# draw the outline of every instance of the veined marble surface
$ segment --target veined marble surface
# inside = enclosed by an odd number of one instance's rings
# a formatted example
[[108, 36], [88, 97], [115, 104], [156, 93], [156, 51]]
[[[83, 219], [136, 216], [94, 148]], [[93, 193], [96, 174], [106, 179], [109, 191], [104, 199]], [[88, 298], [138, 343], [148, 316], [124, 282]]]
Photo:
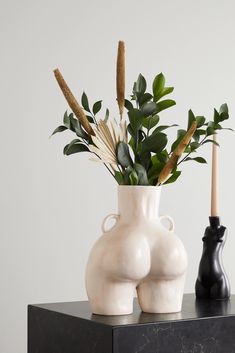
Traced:
[[28, 353], [157, 353], [235, 353], [235, 298], [233, 294], [229, 301], [200, 301], [196, 299], [194, 294], [184, 294], [182, 313], [172, 314], [150, 314], [142, 313], [136, 300], [134, 304], [134, 314], [119, 316], [108, 316], [92, 315], [88, 302], [74, 302], [30, 305], [28, 317]]

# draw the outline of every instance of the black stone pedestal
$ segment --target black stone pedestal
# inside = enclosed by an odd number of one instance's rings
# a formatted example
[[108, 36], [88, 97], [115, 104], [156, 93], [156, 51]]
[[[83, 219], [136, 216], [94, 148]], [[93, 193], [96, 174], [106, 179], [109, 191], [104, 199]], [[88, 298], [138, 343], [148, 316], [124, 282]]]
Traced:
[[228, 301], [198, 301], [193, 294], [186, 294], [184, 298], [182, 312], [173, 314], [146, 314], [141, 312], [136, 302], [133, 315], [120, 316], [103, 316], [93, 315], [90, 311], [88, 302], [76, 302], [29, 305], [28, 310], [28, 353], [235, 353], [235, 295]]

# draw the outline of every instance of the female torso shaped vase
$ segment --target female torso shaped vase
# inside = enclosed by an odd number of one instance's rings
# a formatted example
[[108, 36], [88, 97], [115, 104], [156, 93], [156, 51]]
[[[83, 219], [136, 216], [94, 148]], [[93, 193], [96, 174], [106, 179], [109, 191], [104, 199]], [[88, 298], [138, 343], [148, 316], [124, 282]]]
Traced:
[[[159, 216], [158, 212], [160, 199], [161, 187], [149, 186], [118, 186], [118, 199], [119, 213], [110, 215], [105, 218], [102, 225], [103, 235], [97, 240], [92, 249], [89, 257], [86, 272], [86, 289], [93, 314], [108, 315], [124, 315], [133, 313], [133, 299], [137, 291], [138, 301], [143, 312], [156, 313], [164, 313], [177, 312], [181, 310], [185, 276], [187, 265], [187, 256], [181, 240], [175, 235], [173, 220], [168, 216]], [[105, 226], [110, 218], [116, 219], [116, 224], [108, 231]], [[170, 225], [169, 230], [161, 223], [163, 219], [167, 219]]]

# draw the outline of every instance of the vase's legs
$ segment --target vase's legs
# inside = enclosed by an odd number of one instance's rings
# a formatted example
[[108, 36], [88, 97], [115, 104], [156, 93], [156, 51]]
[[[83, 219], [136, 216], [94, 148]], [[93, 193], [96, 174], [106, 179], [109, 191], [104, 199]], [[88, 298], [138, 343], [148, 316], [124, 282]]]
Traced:
[[183, 292], [184, 287], [185, 275], [181, 275], [174, 279], [162, 279], [158, 280], [153, 278], [148, 278], [137, 287], [137, 291], [139, 303], [141, 308], [143, 312], [156, 313], [170, 313], [177, 312], [181, 311]]
[[210, 289], [204, 287], [198, 278], [195, 285], [195, 290], [197, 298], [210, 298]]
[[[197, 298], [202, 299], [208, 298], [218, 300], [223, 300], [228, 299], [230, 295], [229, 284], [226, 277], [223, 274], [218, 281], [217, 279], [213, 285], [206, 288], [202, 284], [199, 279], [197, 279], [195, 288], [196, 290], [196, 294]], [[203, 283], [206, 283], [205, 279]]]
[[230, 295], [229, 284], [227, 279], [223, 274], [220, 279], [216, 281], [214, 285], [210, 288], [210, 298], [213, 299], [223, 300], [228, 299]]
[[87, 291], [92, 311], [94, 314], [107, 315], [122, 315], [131, 314], [133, 311], [133, 299], [135, 295], [136, 283], [128, 282], [124, 282], [114, 281], [110, 279], [101, 279], [101, 278], [92, 283], [87, 283]]

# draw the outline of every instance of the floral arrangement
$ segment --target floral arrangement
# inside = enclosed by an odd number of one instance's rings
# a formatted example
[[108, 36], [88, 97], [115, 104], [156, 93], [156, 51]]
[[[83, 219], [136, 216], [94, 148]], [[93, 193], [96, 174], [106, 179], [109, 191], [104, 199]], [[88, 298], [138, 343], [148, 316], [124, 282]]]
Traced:
[[[151, 92], [147, 92], [147, 84], [145, 78], [140, 74], [133, 86], [133, 90], [130, 100], [125, 99], [125, 43], [120, 41], [118, 47], [116, 82], [117, 100], [120, 116], [117, 120], [110, 118], [108, 109], [101, 116], [102, 100], [97, 101], [91, 106], [85, 93], [82, 94], [80, 106], [58, 69], [54, 70], [55, 77], [72, 112], [69, 114], [65, 112], [62, 125], [56, 128], [52, 134], [69, 130], [77, 137], [64, 147], [64, 154], [69, 155], [81, 152], [90, 152], [93, 156], [93, 160], [101, 161], [120, 185], [158, 185], [171, 183], [177, 180], [181, 173], [179, 166], [183, 163], [190, 161], [201, 163], [207, 163], [204, 158], [196, 154], [203, 145], [209, 143], [218, 144], [215, 139], [210, 138], [223, 128], [221, 123], [229, 118], [228, 108], [227, 104], [222, 104], [219, 110], [214, 109], [213, 120], [208, 120], [203, 116], [195, 116], [192, 110], [188, 110], [188, 121], [186, 129], [178, 129], [175, 141], [169, 146], [166, 130], [178, 124], [166, 125], [161, 123], [160, 112], [177, 104], [174, 100], [164, 98], [173, 92], [174, 88], [165, 85], [165, 77], [161, 72], [153, 80]], [[127, 113], [124, 118], [124, 109]], [[102, 118], [97, 118], [98, 113]]]

